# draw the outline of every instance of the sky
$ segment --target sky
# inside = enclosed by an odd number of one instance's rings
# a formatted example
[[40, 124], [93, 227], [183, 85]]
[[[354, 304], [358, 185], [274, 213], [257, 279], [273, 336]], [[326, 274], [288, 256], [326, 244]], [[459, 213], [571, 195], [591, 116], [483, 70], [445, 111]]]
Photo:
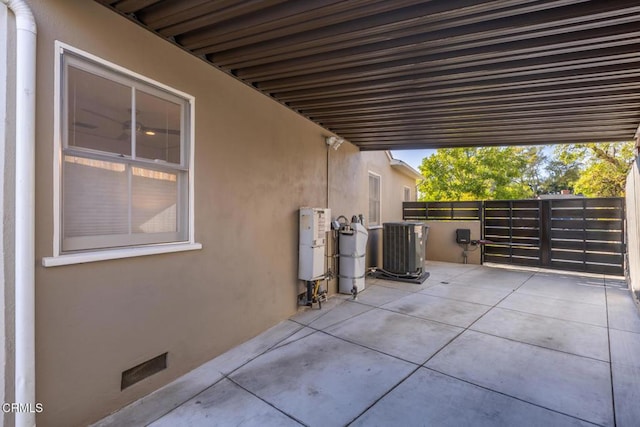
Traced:
[[435, 153], [437, 151], [434, 149], [422, 149], [418, 150], [393, 150], [391, 151], [393, 158], [404, 161], [415, 169], [419, 172], [418, 166], [422, 163], [423, 158], [427, 157]]

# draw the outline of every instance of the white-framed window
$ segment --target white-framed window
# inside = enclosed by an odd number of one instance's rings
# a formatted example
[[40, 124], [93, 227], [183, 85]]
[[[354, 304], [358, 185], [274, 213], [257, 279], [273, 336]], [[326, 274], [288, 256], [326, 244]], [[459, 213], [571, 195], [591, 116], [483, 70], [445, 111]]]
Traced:
[[373, 172], [369, 171], [368, 175], [369, 197], [369, 226], [372, 227], [381, 226], [381, 176]]
[[193, 214], [193, 127], [194, 101], [193, 97], [79, 50], [57, 42], [56, 91], [56, 142], [54, 188], [54, 257], [43, 261], [46, 266], [86, 261], [82, 254], [92, 254], [91, 260], [107, 259], [199, 248], [194, 242]]
[[411, 191], [410, 187], [406, 186], [405, 187], [404, 185], [403, 190], [404, 188], [403, 201], [411, 201]]

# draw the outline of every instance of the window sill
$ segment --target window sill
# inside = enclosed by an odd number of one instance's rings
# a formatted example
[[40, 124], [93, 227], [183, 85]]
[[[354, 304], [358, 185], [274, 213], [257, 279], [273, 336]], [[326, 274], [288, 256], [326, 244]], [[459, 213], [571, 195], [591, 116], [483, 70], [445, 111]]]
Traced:
[[54, 257], [46, 257], [42, 258], [42, 265], [45, 267], [51, 267], [101, 261], [127, 258], [159, 254], [197, 250], [202, 249], [202, 244], [198, 243], [183, 243], [179, 244], [175, 244], [159, 245], [144, 247], [116, 249], [103, 251], [61, 255]]

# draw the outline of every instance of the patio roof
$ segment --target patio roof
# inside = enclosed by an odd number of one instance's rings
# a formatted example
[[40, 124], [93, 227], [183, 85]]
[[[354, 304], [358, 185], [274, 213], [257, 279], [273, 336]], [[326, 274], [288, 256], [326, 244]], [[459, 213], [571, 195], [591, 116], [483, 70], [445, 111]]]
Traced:
[[640, 6], [636, 0], [583, 1], [569, 0], [450, 0], [446, 1], [386, 0], [233, 1], [183, 0], [96, 0], [310, 119], [365, 150], [620, 141], [632, 139], [640, 121]]

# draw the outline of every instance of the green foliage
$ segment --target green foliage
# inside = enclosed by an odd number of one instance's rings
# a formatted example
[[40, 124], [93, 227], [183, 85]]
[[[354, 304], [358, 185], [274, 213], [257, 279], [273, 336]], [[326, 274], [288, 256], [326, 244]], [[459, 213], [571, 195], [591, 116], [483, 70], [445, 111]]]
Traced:
[[581, 193], [588, 197], [612, 197], [624, 195], [625, 181], [634, 157], [634, 142], [622, 142], [620, 143], [602, 143], [574, 144], [556, 147], [556, 152], [559, 159], [566, 164], [579, 164], [580, 172], [578, 178], [573, 180], [575, 193]]
[[474, 200], [523, 198], [532, 196], [532, 191], [528, 184], [523, 178], [523, 172], [531, 170], [530, 165], [536, 160], [537, 150], [529, 148], [515, 147], [491, 147], [469, 148], [463, 148], [439, 149], [434, 155], [424, 159], [420, 168], [421, 173], [427, 178], [419, 184], [419, 189], [424, 200]]
[[569, 190], [574, 194], [574, 183], [579, 179], [581, 170], [581, 164], [578, 162], [565, 163], [558, 159], [552, 159], [547, 163], [546, 168], [547, 176], [545, 178], [538, 194], [549, 194], [558, 193], [564, 190]]
[[422, 200], [446, 201], [466, 200], [516, 199], [534, 197], [540, 194], [557, 193], [566, 188], [574, 193], [581, 193], [588, 197], [607, 197], [624, 195], [625, 180], [634, 156], [633, 142], [624, 143], [555, 145], [552, 159], [547, 158], [542, 147], [494, 147], [438, 149], [435, 154], [424, 159], [419, 169], [425, 178], [419, 185]]

